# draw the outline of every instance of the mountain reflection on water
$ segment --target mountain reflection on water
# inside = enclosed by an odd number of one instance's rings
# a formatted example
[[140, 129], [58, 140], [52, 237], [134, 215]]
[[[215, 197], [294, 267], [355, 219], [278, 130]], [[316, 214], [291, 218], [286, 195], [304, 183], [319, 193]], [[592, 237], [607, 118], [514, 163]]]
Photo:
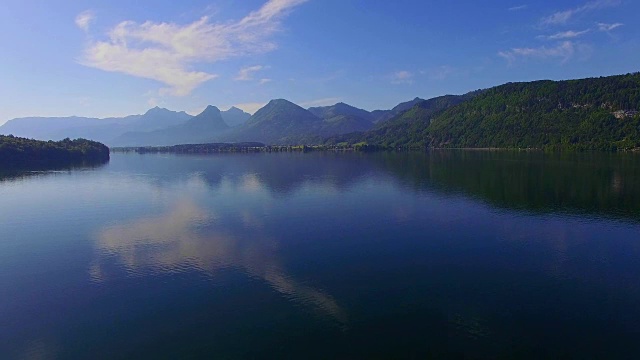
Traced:
[[[286, 195], [308, 184], [318, 184], [340, 191], [347, 189], [363, 179], [380, 177], [399, 182], [413, 191], [433, 191], [446, 195], [465, 195], [501, 208], [547, 213], [584, 214], [640, 220], [640, 153], [546, 153], [534, 151], [500, 151], [434, 150], [426, 153], [415, 152], [403, 153], [346, 154], [332, 153], [232, 155], [227, 154], [206, 156], [173, 155], [157, 156], [149, 155], [123, 157], [115, 167], [134, 167], [144, 173], [153, 175], [148, 179], [159, 185], [172, 182], [194, 173], [201, 175], [207, 185], [216, 189], [225, 180], [235, 183], [249, 173], [273, 194]], [[227, 161], [225, 157], [233, 156], [233, 161]]]
[[611, 153], [556, 153], [505, 151], [491, 151], [437, 150], [425, 154], [413, 153], [398, 157], [389, 155], [383, 162], [388, 171], [416, 190], [428, 189], [447, 193], [458, 192], [503, 208], [539, 212], [561, 212], [569, 214], [591, 214], [640, 220], [640, 154], [630, 153], [615, 154]]

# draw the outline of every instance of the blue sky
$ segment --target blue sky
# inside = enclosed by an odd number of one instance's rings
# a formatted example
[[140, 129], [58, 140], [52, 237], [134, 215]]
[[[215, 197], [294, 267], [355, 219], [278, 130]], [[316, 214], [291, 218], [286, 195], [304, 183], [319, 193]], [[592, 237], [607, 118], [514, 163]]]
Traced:
[[544, 79], [565, 79], [618, 74], [640, 71], [640, 0], [515, 1], [335, 0], [266, 0], [120, 1], [4, 0], [0, 12], [0, 124], [12, 118], [26, 116], [82, 116], [103, 117], [142, 113], [154, 105], [196, 114], [210, 103], [224, 109], [235, 105], [252, 112], [272, 98], [285, 98], [305, 106], [327, 105], [342, 101], [368, 110], [385, 109], [417, 96], [427, 98], [450, 93], [459, 94], [508, 82]]

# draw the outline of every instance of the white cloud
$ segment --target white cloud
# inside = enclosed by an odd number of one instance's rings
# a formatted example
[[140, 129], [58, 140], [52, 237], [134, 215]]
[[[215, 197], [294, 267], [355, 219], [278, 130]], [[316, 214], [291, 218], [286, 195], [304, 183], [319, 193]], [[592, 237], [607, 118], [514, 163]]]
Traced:
[[608, 32], [613, 30], [624, 25], [625, 24], [619, 23], [610, 24], [602, 23], [597, 23], [598, 29], [599, 31]]
[[332, 97], [328, 98], [324, 98], [301, 102], [299, 105], [304, 108], [320, 106], [328, 106], [333, 105], [339, 102], [340, 100], [341, 99], [335, 97]]
[[526, 9], [529, 6], [527, 5], [521, 5], [517, 6], [514, 6], [508, 9], [508, 11], [517, 11]]
[[579, 31], [575, 31], [571, 30], [557, 33], [553, 35], [548, 36], [545, 38], [552, 40], [558, 40], [575, 38], [585, 34], [589, 32], [590, 31], [588, 28], [587, 30]]
[[404, 70], [400, 71], [398, 71], [392, 74], [391, 77], [391, 82], [395, 84], [409, 84], [413, 83], [414, 74], [411, 72]]
[[193, 69], [197, 64], [212, 63], [229, 58], [273, 51], [277, 46], [270, 38], [280, 29], [281, 21], [293, 8], [308, 0], [269, 0], [259, 9], [252, 12], [239, 21], [223, 23], [211, 23], [208, 16], [189, 24], [159, 23], [148, 21], [141, 24], [131, 21], [121, 22], [108, 32], [108, 39], [101, 41], [90, 41], [79, 62], [83, 65], [111, 72], [118, 72], [138, 77], [150, 79], [166, 84], [168, 88], [162, 89], [162, 93], [180, 96], [188, 95], [191, 91], [203, 83], [216, 78], [218, 75]]
[[243, 68], [239, 71], [237, 77], [236, 75], [235, 80], [240, 81], [246, 81], [253, 80], [253, 78], [252, 74], [259, 71], [264, 69], [265, 67], [261, 65], [255, 65], [257, 66], [252, 66]]
[[571, 58], [576, 53], [576, 47], [574, 43], [570, 41], [566, 41], [559, 43], [554, 47], [548, 47], [544, 46], [535, 48], [514, 48], [510, 50], [498, 52], [498, 55], [506, 59], [510, 64], [514, 62], [519, 58], [538, 58], [542, 59], [553, 58], [561, 58], [564, 62]]
[[608, 7], [616, 6], [620, 4], [620, 0], [596, 0], [587, 3], [581, 6], [571, 9], [557, 12], [549, 16], [542, 19], [542, 25], [555, 25], [564, 24], [570, 20], [574, 16], [583, 13], [603, 8]]
[[259, 80], [259, 84], [262, 85], [266, 84], [272, 81], [272, 79], [267, 78], [263, 78]]
[[89, 30], [90, 25], [94, 20], [95, 19], [95, 15], [93, 11], [87, 10], [77, 15], [75, 19], [75, 24], [81, 29], [85, 32]]

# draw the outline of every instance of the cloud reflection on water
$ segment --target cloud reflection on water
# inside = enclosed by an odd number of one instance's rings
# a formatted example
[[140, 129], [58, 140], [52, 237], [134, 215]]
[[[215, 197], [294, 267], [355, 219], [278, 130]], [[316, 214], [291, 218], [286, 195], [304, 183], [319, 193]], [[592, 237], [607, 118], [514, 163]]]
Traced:
[[299, 282], [286, 272], [278, 256], [278, 242], [259, 233], [259, 227], [255, 227], [257, 216], [244, 212], [240, 220], [251, 228], [251, 236], [238, 236], [223, 227], [216, 214], [202, 208], [189, 199], [175, 204], [173, 208], [165, 214], [153, 217], [146, 217], [127, 223], [108, 226], [100, 230], [95, 243], [98, 255], [89, 271], [92, 281], [99, 282], [107, 281], [109, 277], [103, 266], [107, 258], [116, 257], [130, 276], [144, 276], [197, 270], [213, 277], [218, 270], [226, 268], [240, 269], [249, 276], [266, 282], [275, 290], [291, 300], [308, 306], [344, 325], [347, 321], [347, 315], [332, 296], [320, 290]]

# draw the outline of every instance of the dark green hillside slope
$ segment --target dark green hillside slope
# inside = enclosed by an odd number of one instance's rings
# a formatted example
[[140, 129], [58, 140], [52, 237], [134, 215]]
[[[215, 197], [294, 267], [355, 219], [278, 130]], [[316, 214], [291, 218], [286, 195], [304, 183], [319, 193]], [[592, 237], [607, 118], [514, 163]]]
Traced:
[[4, 168], [15, 167], [42, 166], [56, 166], [78, 164], [85, 162], [105, 162], [109, 160], [109, 148], [100, 143], [83, 139], [78, 139], [74, 140], [66, 139], [57, 142], [51, 141], [41, 141], [17, 137], [0, 135], [0, 166]]
[[428, 128], [432, 119], [439, 114], [453, 106], [457, 105], [475, 96], [476, 91], [462, 96], [454, 95], [447, 95], [426, 100], [422, 100], [409, 109], [397, 115], [389, 120], [378, 124], [374, 129], [361, 133], [348, 134], [341, 136], [336, 136], [327, 140], [327, 144], [334, 144], [342, 142], [352, 143], [365, 142], [369, 144], [387, 147], [412, 146], [425, 146], [429, 143]]
[[444, 111], [465, 101], [474, 97], [476, 92], [461, 96], [453, 95], [447, 95], [422, 101], [418, 103], [408, 110], [401, 113], [387, 122], [381, 124], [367, 135], [366, 142], [371, 140], [385, 146], [423, 146], [429, 142], [428, 129], [433, 118]]
[[510, 83], [490, 89], [471, 100], [448, 110], [433, 120], [428, 129], [431, 146], [468, 148], [483, 147], [581, 149], [610, 150], [634, 148], [640, 146], [640, 118], [637, 112], [640, 108], [640, 73], [616, 76], [564, 81], [539, 81], [527, 83]]
[[327, 136], [368, 130], [373, 127], [373, 123], [366, 119], [360, 117], [348, 115], [339, 115], [323, 121], [320, 131], [321, 135], [325, 135]]

